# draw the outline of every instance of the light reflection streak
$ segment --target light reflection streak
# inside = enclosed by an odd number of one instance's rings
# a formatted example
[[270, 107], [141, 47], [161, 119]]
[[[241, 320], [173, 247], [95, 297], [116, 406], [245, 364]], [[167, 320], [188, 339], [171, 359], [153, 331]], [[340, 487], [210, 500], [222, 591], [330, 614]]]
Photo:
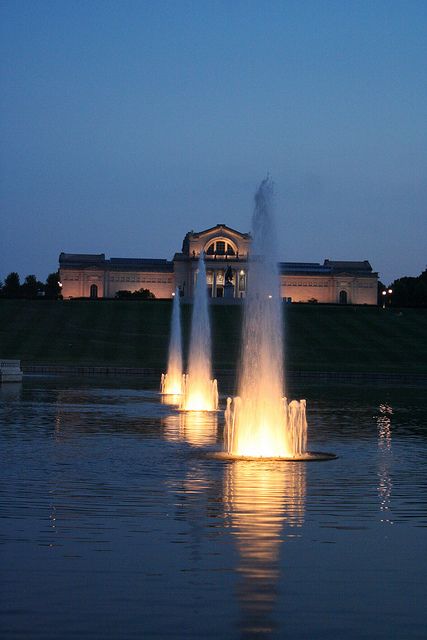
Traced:
[[217, 440], [218, 420], [218, 413], [199, 412], [196, 411], [192, 412], [180, 412], [166, 417], [162, 420], [164, 435], [167, 440], [177, 442], [184, 441], [193, 446], [198, 447], [205, 447], [215, 444]]
[[380, 404], [377, 419], [378, 443], [379, 458], [378, 473], [378, 484], [377, 489], [379, 500], [379, 506], [381, 514], [380, 521], [385, 524], [393, 525], [393, 521], [390, 516], [390, 506], [392, 490], [392, 479], [390, 473], [390, 467], [392, 459], [392, 440], [391, 417], [393, 414], [393, 410], [391, 406], [387, 404]]
[[241, 607], [241, 625], [242, 636], [246, 638], [268, 638], [274, 631], [273, 613], [276, 600], [280, 569], [279, 562], [279, 553], [282, 542], [287, 538], [299, 536], [304, 520], [306, 485], [306, 470], [304, 464], [268, 462], [237, 461], [225, 466], [224, 491], [224, 502], [226, 517], [232, 534], [235, 538], [240, 558], [238, 569], [241, 578], [238, 587], [238, 596]]
[[179, 405], [181, 401], [181, 394], [166, 394], [160, 396], [160, 400], [161, 404], [172, 405], [174, 405], [179, 406]]

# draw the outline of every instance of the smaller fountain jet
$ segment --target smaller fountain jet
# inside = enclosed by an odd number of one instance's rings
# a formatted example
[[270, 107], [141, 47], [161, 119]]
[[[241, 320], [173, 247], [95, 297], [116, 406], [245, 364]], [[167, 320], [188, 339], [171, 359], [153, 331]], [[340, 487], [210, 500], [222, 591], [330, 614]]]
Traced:
[[182, 395], [183, 377], [182, 354], [181, 322], [180, 320], [180, 302], [179, 289], [176, 288], [174, 296], [171, 323], [171, 330], [169, 348], [167, 371], [166, 373], [162, 373], [161, 380], [160, 390], [162, 394], [175, 395]]
[[180, 409], [187, 411], [216, 411], [218, 407], [218, 396], [217, 381], [213, 379], [211, 365], [211, 337], [206, 280], [206, 272], [203, 252], [199, 259], [197, 279], [194, 297], [188, 365], [188, 373], [184, 376]]

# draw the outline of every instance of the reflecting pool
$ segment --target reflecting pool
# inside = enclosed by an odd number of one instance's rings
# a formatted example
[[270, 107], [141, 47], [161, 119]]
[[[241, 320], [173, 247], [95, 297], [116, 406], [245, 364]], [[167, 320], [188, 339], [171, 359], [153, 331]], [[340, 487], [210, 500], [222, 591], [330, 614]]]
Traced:
[[427, 534], [427, 399], [426, 388], [343, 385], [335, 387], [294, 383], [291, 391], [294, 397], [308, 397], [310, 450], [332, 451], [340, 457], [330, 462], [223, 461], [207, 455], [222, 448], [224, 421], [222, 413], [183, 413], [153, 391], [143, 390], [141, 383], [29, 378], [23, 384], [0, 386], [1, 526], [0, 537], [2, 574], [0, 628], [2, 637], [42, 639], [94, 638], [107, 639], [146, 638], [302, 639], [425, 638], [426, 632], [425, 606]]

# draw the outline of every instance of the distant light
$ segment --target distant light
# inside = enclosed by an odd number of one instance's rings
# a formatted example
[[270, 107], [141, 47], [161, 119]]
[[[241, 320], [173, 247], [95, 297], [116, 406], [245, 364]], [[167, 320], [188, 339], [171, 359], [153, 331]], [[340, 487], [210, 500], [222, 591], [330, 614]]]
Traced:
[[175, 297], [175, 292], [172, 292], [172, 297]]
[[384, 296], [388, 294], [387, 293], [384, 289], [384, 291], [382, 291], [382, 295]]
[[393, 292], [392, 288], [391, 290], [390, 288], [388, 291], [389, 294], [392, 294]]
[[244, 275], [244, 270], [242, 270], [244, 269], [240, 270], [240, 275]]
[[269, 299], [272, 299], [272, 295], [270, 293], [268, 296]]
[[60, 288], [64, 287], [63, 286], [63, 284], [62, 283], [58, 281], [58, 283], [57, 283]]

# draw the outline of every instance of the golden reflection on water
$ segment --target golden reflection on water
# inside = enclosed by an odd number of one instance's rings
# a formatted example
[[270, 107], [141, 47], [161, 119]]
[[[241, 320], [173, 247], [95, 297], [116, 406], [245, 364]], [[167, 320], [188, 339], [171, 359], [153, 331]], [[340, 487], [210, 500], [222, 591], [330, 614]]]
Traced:
[[378, 477], [378, 485], [377, 489], [379, 500], [379, 506], [381, 514], [381, 522], [385, 524], [393, 524], [390, 512], [390, 506], [392, 490], [392, 480], [390, 472], [390, 468], [392, 459], [392, 425], [391, 418], [393, 414], [393, 408], [389, 405], [385, 403], [379, 406], [379, 412], [377, 418], [378, 448], [379, 452]]
[[215, 444], [217, 440], [218, 420], [218, 414], [214, 412], [195, 412], [181, 412], [168, 416], [163, 419], [163, 429], [165, 438], [170, 441], [184, 441], [193, 446], [199, 447], [203, 447]]
[[243, 637], [267, 638], [274, 630], [272, 615], [276, 599], [280, 568], [279, 563], [279, 553], [282, 542], [288, 538], [300, 536], [299, 530], [304, 521], [306, 486], [306, 469], [304, 463], [235, 461], [225, 466], [224, 491], [224, 503], [228, 524], [235, 539], [240, 559], [237, 569], [241, 577], [238, 587], [238, 596], [241, 607], [241, 629]]
[[181, 400], [181, 394], [165, 394], [167, 395], [162, 395], [160, 396], [160, 400], [161, 404], [171, 405], [175, 405], [177, 406], [180, 404]]

